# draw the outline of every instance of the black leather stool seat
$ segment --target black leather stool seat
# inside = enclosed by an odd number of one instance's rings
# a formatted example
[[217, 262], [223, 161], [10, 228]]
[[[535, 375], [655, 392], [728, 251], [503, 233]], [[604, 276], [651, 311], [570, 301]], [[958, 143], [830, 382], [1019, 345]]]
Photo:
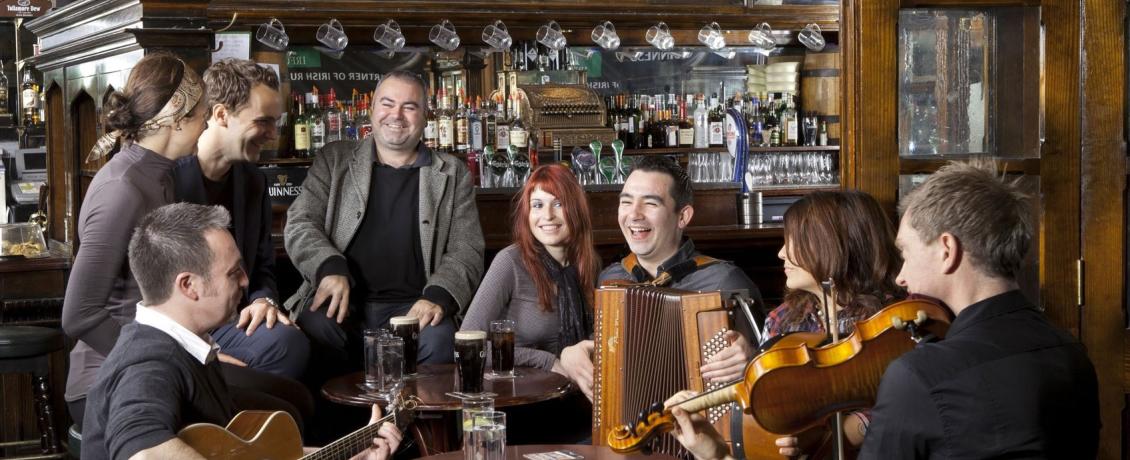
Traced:
[[60, 331], [50, 328], [30, 326], [0, 326], [0, 359], [12, 359], [45, 355], [61, 349], [63, 345], [62, 335]]

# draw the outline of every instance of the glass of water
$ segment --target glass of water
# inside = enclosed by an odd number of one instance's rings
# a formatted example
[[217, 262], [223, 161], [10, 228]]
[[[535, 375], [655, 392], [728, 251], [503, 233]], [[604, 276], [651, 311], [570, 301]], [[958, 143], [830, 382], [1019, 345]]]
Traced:
[[469, 441], [464, 442], [464, 460], [505, 460], [506, 430], [506, 413], [499, 411], [482, 411], [474, 413], [471, 425], [471, 429], [468, 435]]

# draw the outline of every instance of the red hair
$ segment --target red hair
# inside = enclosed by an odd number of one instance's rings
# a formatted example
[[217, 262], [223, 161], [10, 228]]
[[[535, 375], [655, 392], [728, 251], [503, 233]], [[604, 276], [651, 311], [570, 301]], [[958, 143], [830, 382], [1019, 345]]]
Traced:
[[537, 291], [539, 304], [544, 311], [553, 311], [557, 292], [556, 285], [544, 268], [539, 252], [545, 251], [543, 245], [534, 237], [529, 223], [530, 197], [535, 190], [539, 189], [557, 198], [561, 203], [569, 234], [566, 244], [566, 262], [576, 268], [586, 302], [591, 307], [593, 303], [593, 292], [600, 263], [593, 244], [591, 219], [587, 199], [576, 178], [569, 169], [559, 164], [550, 164], [539, 167], [532, 172], [520, 194], [516, 195], [513, 217], [513, 240], [519, 248], [523, 265], [533, 280]]

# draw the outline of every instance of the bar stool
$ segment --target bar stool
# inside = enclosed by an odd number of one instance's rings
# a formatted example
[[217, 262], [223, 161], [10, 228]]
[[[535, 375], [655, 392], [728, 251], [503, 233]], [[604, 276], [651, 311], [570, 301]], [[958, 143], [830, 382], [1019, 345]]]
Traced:
[[[42, 454], [59, 454], [58, 440], [54, 426], [54, 416], [51, 404], [52, 399], [49, 382], [50, 354], [61, 349], [63, 345], [62, 334], [57, 330], [43, 327], [23, 326], [0, 326], [0, 374], [25, 373], [32, 374], [33, 386], [39, 429], [41, 434], [39, 442]], [[5, 443], [4, 447], [10, 447], [34, 445], [35, 441], [29, 440]]]

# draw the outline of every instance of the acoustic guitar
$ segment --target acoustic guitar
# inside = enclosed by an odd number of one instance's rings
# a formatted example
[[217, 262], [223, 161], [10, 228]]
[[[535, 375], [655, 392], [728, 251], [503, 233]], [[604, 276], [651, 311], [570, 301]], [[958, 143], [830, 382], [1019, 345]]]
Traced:
[[398, 398], [387, 406], [388, 413], [376, 423], [369, 424], [309, 454], [304, 453], [300, 434], [296, 422], [286, 411], [242, 411], [231, 420], [226, 427], [205, 423], [199, 423], [188, 426], [178, 433], [178, 438], [205, 457], [211, 459], [261, 459], [294, 460], [348, 459], [372, 446], [372, 440], [378, 436], [379, 427], [388, 420], [402, 429], [412, 420], [418, 401], [415, 397], [405, 399]]

